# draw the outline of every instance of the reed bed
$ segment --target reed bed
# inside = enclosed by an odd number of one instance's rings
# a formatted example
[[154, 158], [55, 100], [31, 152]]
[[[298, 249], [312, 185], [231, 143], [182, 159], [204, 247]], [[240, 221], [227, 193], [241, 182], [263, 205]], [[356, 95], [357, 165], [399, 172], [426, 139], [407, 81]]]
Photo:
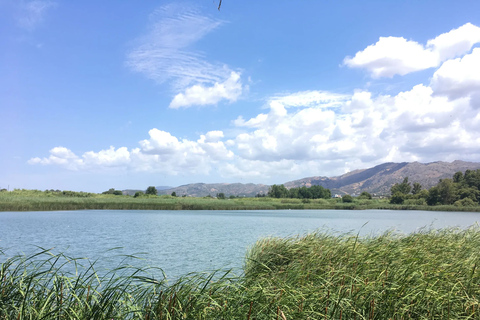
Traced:
[[260, 198], [239, 198], [226, 200], [211, 198], [179, 197], [164, 196], [140, 197], [86, 194], [82, 197], [75, 197], [46, 195], [42, 192], [17, 192], [0, 192], [0, 211], [42, 211], [75, 210], [203, 210], [265, 210], [306, 209], [363, 210], [370, 209], [448, 211], [480, 211], [480, 206], [464, 207], [452, 206], [432, 206], [407, 204], [401, 205], [391, 204], [385, 199], [364, 200], [356, 199], [351, 203], [344, 203], [336, 199], [317, 199], [313, 200]]
[[480, 228], [474, 227], [465, 230], [453, 229], [427, 230], [404, 236], [390, 231], [378, 236], [359, 237], [351, 234], [339, 235], [326, 232], [319, 232], [291, 238], [271, 238], [261, 239], [249, 249], [246, 256], [243, 274], [236, 276], [227, 271], [189, 274], [168, 284], [166, 278], [158, 279], [151, 277], [149, 269], [122, 265], [104, 273], [95, 272], [95, 263], [44, 250], [28, 257], [22, 256], [7, 257], [0, 252], [0, 319], [283, 319], [479, 319], [480, 275], [478, 268], [480, 261]]

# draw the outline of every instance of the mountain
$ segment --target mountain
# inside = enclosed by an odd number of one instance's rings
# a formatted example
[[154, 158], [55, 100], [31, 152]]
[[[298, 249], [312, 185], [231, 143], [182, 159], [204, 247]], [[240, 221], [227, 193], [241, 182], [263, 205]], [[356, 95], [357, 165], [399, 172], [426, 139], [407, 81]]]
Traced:
[[[475, 170], [480, 168], [480, 163], [456, 160], [450, 163], [446, 162], [418, 163], [420, 162], [385, 163], [371, 168], [356, 170], [335, 177], [317, 176], [305, 178], [284, 183], [287, 188], [317, 185], [320, 185], [331, 190], [333, 194], [359, 194], [363, 191], [367, 191], [378, 195], [390, 195], [390, 189], [393, 184], [402, 182], [405, 177], [408, 177], [411, 183], [417, 182], [421, 184], [423, 189], [428, 189], [438, 183], [439, 179], [452, 178], [454, 173], [460, 171], [464, 172], [468, 169]], [[261, 184], [223, 183], [205, 184], [207, 183], [196, 183], [184, 185], [177, 187], [167, 187], [157, 186], [158, 194], [170, 194], [174, 192], [179, 196], [188, 196], [201, 197], [210, 195], [215, 197], [217, 193], [224, 193], [228, 198], [230, 195], [239, 196], [252, 197], [258, 194], [266, 194], [270, 186]], [[144, 190], [123, 190], [124, 194], [128, 194], [132, 195], [137, 191], [146, 191]]]
[[[132, 196], [136, 194], [135, 193], [140, 191], [141, 192], [145, 192], [146, 190], [147, 189], [142, 190], [138, 189], [125, 189], [127, 190], [122, 190], [122, 192], [124, 195], [128, 195]], [[156, 186], [157, 191], [173, 188], [170, 186]]]
[[249, 197], [253, 197], [259, 193], [267, 194], [269, 186], [261, 184], [255, 184], [251, 183], [247, 184], [237, 183], [219, 183], [211, 184], [199, 183], [194, 184], [190, 184], [164, 190], [159, 190], [158, 194], [170, 194], [174, 191], [178, 197], [184, 195], [196, 197], [201, 197], [210, 195], [215, 197], [217, 193], [224, 193], [227, 198], [231, 195]]
[[364, 191], [381, 195], [389, 195], [391, 186], [396, 183], [401, 183], [406, 176], [411, 183], [417, 182], [421, 184], [424, 189], [428, 189], [438, 183], [439, 179], [451, 178], [455, 172], [461, 171], [463, 172], [468, 169], [480, 169], [480, 163], [468, 162], [457, 160], [452, 162], [435, 162], [423, 164], [418, 162], [386, 163], [368, 169], [356, 170], [337, 177], [324, 177], [320, 176], [305, 178], [288, 182], [284, 184], [287, 188], [316, 185], [320, 185], [331, 190], [333, 194], [337, 193], [342, 194], [358, 194]]

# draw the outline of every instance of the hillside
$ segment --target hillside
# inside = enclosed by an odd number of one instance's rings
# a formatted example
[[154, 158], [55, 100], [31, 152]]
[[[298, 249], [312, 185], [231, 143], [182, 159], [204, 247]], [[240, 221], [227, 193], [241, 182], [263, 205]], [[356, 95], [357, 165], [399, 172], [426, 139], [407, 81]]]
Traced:
[[286, 188], [306, 186], [319, 185], [331, 189], [333, 193], [346, 194], [358, 194], [363, 191], [384, 195], [389, 195], [391, 186], [395, 183], [400, 183], [404, 177], [408, 177], [410, 182], [417, 182], [427, 189], [437, 184], [440, 179], [451, 178], [455, 172], [459, 171], [463, 172], [468, 169], [480, 169], [480, 163], [468, 162], [458, 160], [451, 162], [435, 162], [423, 164], [418, 162], [386, 163], [367, 169], [353, 171], [337, 177], [320, 177], [320, 176], [305, 178], [285, 183]]
[[201, 197], [210, 195], [215, 197], [217, 193], [224, 193], [228, 197], [231, 195], [237, 196], [254, 197], [256, 194], [261, 193], [266, 194], [268, 191], [269, 185], [258, 184], [248, 183], [250, 184], [234, 183], [219, 183], [211, 184], [199, 183], [194, 184], [190, 184], [164, 190], [159, 190], [158, 194], [170, 194], [174, 191], [178, 197], [184, 195], [196, 197]]
[[[358, 194], [364, 191], [381, 195], [389, 195], [391, 186], [395, 183], [400, 183], [404, 177], [408, 177], [410, 182], [419, 182], [425, 190], [437, 184], [440, 179], [451, 178], [455, 172], [459, 171], [463, 172], [468, 169], [480, 169], [480, 163], [456, 160], [450, 163], [446, 162], [418, 163], [420, 162], [386, 163], [370, 168], [351, 171], [351, 172], [335, 177], [317, 176], [309, 177], [284, 183], [285, 187], [289, 188], [305, 186], [320, 185], [331, 190], [333, 194]], [[228, 198], [230, 195], [239, 196], [252, 197], [258, 194], [266, 194], [270, 186], [262, 184], [222, 183], [215, 183], [211, 184], [201, 183], [195, 183], [174, 187], [157, 187], [159, 194], [170, 194], [174, 191], [177, 196], [187, 196], [202, 197], [210, 195], [215, 197], [217, 193], [224, 193]], [[133, 194], [139, 190], [124, 190], [124, 193]]]

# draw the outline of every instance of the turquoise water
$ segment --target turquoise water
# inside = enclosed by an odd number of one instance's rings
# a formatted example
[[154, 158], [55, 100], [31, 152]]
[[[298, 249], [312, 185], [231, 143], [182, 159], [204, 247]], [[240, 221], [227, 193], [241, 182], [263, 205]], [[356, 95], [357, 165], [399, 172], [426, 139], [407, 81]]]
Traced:
[[113, 269], [123, 260], [122, 255], [134, 254], [144, 260], [130, 260], [129, 263], [141, 266], [148, 265], [162, 268], [170, 279], [190, 272], [205, 271], [222, 268], [241, 268], [246, 251], [258, 238], [272, 236], [293, 236], [317, 230], [326, 230], [333, 233], [376, 234], [393, 229], [403, 233], [415, 232], [421, 228], [467, 227], [477, 223], [480, 213], [370, 210], [357, 211], [347, 210], [293, 210], [271, 211], [133, 211], [103, 210], [96, 211], [18, 212], [0, 212], [0, 247], [10, 255], [17, 253], [28, 253], [39, 251], [38, 247], [53, 249], [54, 252], [63, 252], [73, 257], [84, 257], [93, 260], [99, 259], [97, 268]]

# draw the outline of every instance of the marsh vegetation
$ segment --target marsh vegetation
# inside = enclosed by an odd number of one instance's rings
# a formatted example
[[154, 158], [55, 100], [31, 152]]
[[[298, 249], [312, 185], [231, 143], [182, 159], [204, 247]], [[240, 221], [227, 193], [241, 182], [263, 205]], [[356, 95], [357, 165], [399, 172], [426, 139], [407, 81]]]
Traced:
[[54, 254], [44, 249], [33, 255], [8, 257], [0, 255], [0, 319], [243, 319], [479, 319], [480, 274], [478, 268], [480, 261], [480, 229], [475, 227], [465, 230], [452, 229], [426, 230], [408, 235], [402, 235], [388, 232], [378, 236], [359, 237], [352, 234], [337, 235], [326, 233], [313, 233], [298, 237], [261, 239], [247, 251], [242, 275], [235, 275], [228, 271], [189, 274], [169, 283], [166, 278], [156, 279], [149, 275], [151, 270], [121, 265], [104, 274], [95, 271], [95, 262], [71, 258], [64, 254]]

